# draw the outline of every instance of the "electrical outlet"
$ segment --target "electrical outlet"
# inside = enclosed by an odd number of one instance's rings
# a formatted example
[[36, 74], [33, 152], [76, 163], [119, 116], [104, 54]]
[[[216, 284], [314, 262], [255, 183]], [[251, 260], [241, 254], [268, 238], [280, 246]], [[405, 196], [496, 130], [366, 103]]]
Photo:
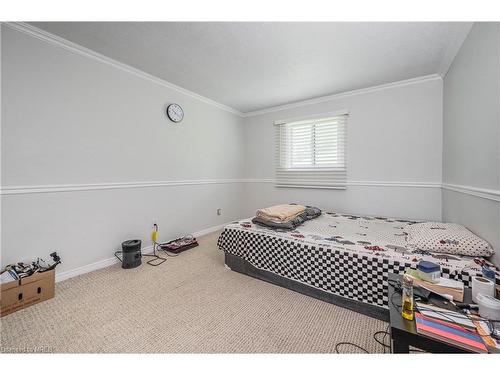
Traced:
[[217, 216], [223, 215], [222, 214], [222, 210], [223, 209], [219, 208], [217, 210]]

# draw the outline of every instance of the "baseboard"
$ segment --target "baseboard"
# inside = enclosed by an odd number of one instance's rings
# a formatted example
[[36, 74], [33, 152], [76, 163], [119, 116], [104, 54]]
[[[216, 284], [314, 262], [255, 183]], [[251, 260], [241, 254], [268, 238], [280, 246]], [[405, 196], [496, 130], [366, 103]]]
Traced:
[[229, 223], [226, 223], [211, 227], [204, 229], [194, 233], [192, 234], [196, 237], [199, 237], [207, 234], [215, 232], [222, 229], [231, 222], [227, 222]]
[[[64, 281], [70, 278], [84, 274], [104, 268], [108, 267], [115, 264], [119, 262], [117, 258], [113, 256], [113, 257], [106, 259], [70, 270], [62, 272], [56, 273], [56, 282]], [[215, 232], [223, 228], [229, 223], [226, 223], [207, 228], [193, 233], [193, 236], [198, 237]], [[153, 250], [153, 246], [142, 247], [142, 253], [151, 253]]]
[[110, 266], [118, 262], [117, 258], [113, 257], [93, 263], [80, 267], [68, 271], [57, 273], [56, 271], [56, 276], [55, 280], [58, 282], [80, 275], [100, 269]]

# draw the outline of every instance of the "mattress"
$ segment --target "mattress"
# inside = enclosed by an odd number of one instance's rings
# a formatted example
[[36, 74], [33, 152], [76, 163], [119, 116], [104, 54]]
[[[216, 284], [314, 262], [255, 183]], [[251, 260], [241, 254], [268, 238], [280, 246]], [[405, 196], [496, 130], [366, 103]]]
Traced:
[[258, 269], [269, 271], [283, 277], [291, 279], [331, 293], [381, 307], [388, 308], [388, 273], [402, 274], [407, 267], [415, 268], [419, 260], [428, 260], [440, 265], [443, 277], [459, 280], [470, 287], [472, 276], [481, 274], [480, 259], [453, 255], [433, 253], [407, 248], [404, 230], [405, 224], [416, 222], [382, 217], [360, 216], [328, 212], [315, 219], [306, 222], [295, 230], [291, 231], [277, 230], [256, 225], [249, 219], [233, 222], [225, 227], [218, 240], [219, 249], [244, 259]]

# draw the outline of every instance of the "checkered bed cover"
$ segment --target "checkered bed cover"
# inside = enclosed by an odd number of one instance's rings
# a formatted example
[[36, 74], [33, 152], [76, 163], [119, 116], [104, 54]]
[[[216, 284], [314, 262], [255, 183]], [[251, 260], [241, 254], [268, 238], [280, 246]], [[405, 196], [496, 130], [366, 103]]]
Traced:
[[[262, 227], [252, 223], [250, 219], [234, 222], [226, 226], [218, 240], [218, 247], [223, 251], [240, 257], [259, 269], [269, 271], [281, 276], [307, 284], [334, 294], [378, 306], [388, 308], [388, 273], [402, 274], [407, 267], [415, 268], [419, 260], [428, 260], [441, 265], [442, 276], [463, 281], [466, 286], [470, 286], [472, 276], [481, 274], [481, 268], [473, 258], [433, 253], [407, 248], [404, 227], [410, 221], [379, 217], [347, 215], [329, 212], [323, 214], [318, 218], [307, 222], [293, 231], [281, 231]], [[500, 279], [500, 273], [497, 272], [497, 284]]]

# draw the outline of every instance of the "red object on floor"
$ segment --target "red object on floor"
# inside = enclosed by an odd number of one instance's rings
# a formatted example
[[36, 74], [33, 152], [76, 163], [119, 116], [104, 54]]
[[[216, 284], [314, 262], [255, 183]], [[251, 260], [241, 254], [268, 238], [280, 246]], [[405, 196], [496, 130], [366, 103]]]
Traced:
[[189, 236], [185, 236], [163, 244], [159, 244], [161, 249], [172, 253], [179, 253], [192, 248], [199, 246], [199, 245], [195, 237]]

